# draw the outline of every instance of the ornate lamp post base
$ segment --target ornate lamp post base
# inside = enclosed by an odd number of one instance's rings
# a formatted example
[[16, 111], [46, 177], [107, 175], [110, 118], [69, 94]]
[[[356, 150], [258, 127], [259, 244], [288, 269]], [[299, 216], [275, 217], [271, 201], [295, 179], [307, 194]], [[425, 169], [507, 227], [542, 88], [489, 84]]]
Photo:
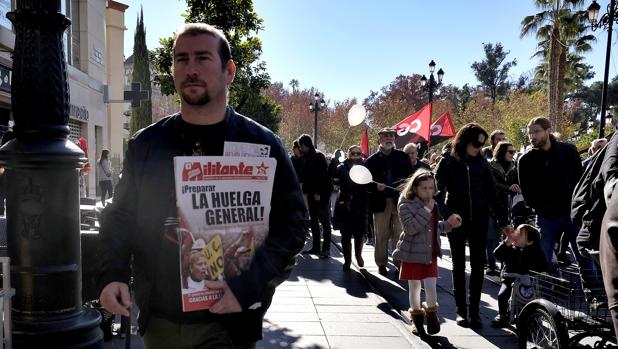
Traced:
[[13, 321], [13, 343], [15, 348], [102, 348], [103, 336], [98, 326], [102, 318], [96, 310], [82, 308], [79, 197], [79, 170], [86, 160], [82, 151], [68, 139], [69, 92], [62, 37], [70, 22], [60, 11], [60, 0], [19, 0], [15, 11], [8, 14], [15, 27], [16, 37], [13, 58], [12, 106], [15, 123], [15, 138], [0, 149], [0, 165], [6, 168], [7, 200], [7, 238], [8, 252], [11, 259], [11, 283], [15, 290], [12, 307]]

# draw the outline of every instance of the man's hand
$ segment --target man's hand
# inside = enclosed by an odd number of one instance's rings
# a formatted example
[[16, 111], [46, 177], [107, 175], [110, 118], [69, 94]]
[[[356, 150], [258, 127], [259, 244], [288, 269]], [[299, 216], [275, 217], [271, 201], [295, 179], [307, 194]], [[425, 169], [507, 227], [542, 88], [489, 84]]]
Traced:
[[225, 281], [213, 281], [205, 280], [205, 286], [210, 289], [222, 289], [224, 293], [222, 298], [213, 305], [209, 310], [212, 313], [220, 314], [241, 312], [242, 308], [235, 296]]
[[100, 301], [102, 306], [107, 310], [114, 314], [119, 314], [128, 317], [129, 315], [129, 309], [131, 305], [129, 289], [128, 285], [126, 283], [118, 282], [111, 282], [105, 286], [100, 295]]
[[521, 190], [519, 186], [520, 185], [514, 184], [510, 186], [510, 191], [514, 192], [515, 193], [521, 193]]
[[386, 186], [385, 185], [385, 184], [380, 183], [376, 183], [377, 185], [377, 190], [381, 192], [384, 191]]
[[317, 194], [317, 193], [313, 195], [314, 200], [316, 201], [320, 201], [320, 197], [321, 198], [319, 194]]

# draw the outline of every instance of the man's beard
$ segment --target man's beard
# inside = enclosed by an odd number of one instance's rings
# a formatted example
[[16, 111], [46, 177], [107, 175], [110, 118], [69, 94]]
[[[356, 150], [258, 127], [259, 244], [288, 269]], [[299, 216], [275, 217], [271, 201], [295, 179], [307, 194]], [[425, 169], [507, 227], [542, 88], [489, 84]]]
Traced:
[[549, 140], [547, 137], [546, 139], [542, 140], [537, 140], [537, 141], [532, 143], [532, 146], [535, 148], [540, 148], [544, 147]]
[[189, 105], [196, 106], [200, 106], [205, 105], [209, 103], [211, 99], [206, 90], [202, 94], [195, 96], [182, 92], [181, 91], [182, 100]]
[[383, 149], [388, 151], [393, 149], [394, 147], [394, 143], [392, 142], [385, 142], [385, 143], [380, 146], [383, 148]]

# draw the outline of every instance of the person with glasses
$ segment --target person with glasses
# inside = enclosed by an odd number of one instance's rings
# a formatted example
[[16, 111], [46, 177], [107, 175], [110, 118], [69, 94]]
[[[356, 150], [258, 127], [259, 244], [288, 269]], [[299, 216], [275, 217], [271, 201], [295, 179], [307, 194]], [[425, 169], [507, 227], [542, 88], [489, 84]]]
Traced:
[[[506, 210], [497, 203], [495, 180], [491, 172], [490, 165], [481, 154], [481, 150], [488, 137], [487, 132], [477, 123], [470, 123], [463, 126], [452, 141], [451, 154], [440, 161], [436, 171], [436, 177], [439, 193], [436, 199], [440, 206], [440, 211], [445, 218], [456, 212], [462, 219], [462, 225], [446, 234], [450, 245], [453, 265], [452, 274], [458, 325], [463, 327], [480, 328], [482, 324], [479, 314], [480, 299], [484, 275], [485, 252], [487, 243], [487, 228], [490, 211], [494, 212], [501, 228], [508, 226]], [[469, 309], [466, 300], [466, 256], [465, 252], [466, 242], [469, 247], [471, 268], [469, 284]]]
[[[496, 181], [497, 199], [498, 204], [504, 206], [508, 211], [509, 203], [509, 197], [520, 192], [517, 176], [516, 162], [514, 160], [514, 156], [516, 152], [515, 148], [512, 143], [505, 141], [500, 141], [494, 149], [493, 158], [490, 162], [490, 167]], [[496, 260], [493, 252], [498, 244], [500, 235], [497, 229], [497, 224], [493, 214], [489, 221], [487, 247], [486, 251], [488, 268], [487, 275], [497, 275], [496, 264]]]
[[354, 145], [348, 149], [348, 157], [337, 167], [335, 176], [338, 180], [340, 188], [336, 202], [333, 220], [333, 227], [340, 230], [342, 238], [341, 242], [344, 258], [343, 271], [350, 271], [352, 258], [352, 238], [354, 238], [354, 251], [358, 267], [364, 267], [364, 261], [362, 257], [363, 242], [363, 238], [367, 230], [368, 198], [368, 185], [360, 185], [355, 183], [350, 179], [349, 172], [352, 167], [356, 165], [362, 165], [363, 161], [363, 157], [360, 146]]

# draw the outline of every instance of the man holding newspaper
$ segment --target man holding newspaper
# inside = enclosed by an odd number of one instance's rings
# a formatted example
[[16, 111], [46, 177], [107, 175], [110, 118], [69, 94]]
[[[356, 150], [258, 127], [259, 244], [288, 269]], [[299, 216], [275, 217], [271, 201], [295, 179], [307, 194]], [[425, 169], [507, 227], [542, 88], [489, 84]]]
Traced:
[[176, 88], [181, 97], [181, 111], [137, 132], [129, 143], [120, 180], [112, 203], [104, 210], [101, 220], [101, 240], [100, 301], [106, 309], [116, 314], [128, 315], [131, 304], [128, 285], [132, 268], [136, 301], [140, 311], [138, 323], [147, 348], [253, 348], [261, 337], [263, 316], [271, 302], [275, 287], [287, 278], [294, 264], [295, 256], [304, 245], [305, 232], [301, 224], [306, 209], [292, 165], [278, 137], [267, 129], [234, 111], [227, 103], [228, 89], [234, 78], [235, 70], [228, 41], [222, 32], [207, 24], [185, 24], [176, 34], [172, 69]]

